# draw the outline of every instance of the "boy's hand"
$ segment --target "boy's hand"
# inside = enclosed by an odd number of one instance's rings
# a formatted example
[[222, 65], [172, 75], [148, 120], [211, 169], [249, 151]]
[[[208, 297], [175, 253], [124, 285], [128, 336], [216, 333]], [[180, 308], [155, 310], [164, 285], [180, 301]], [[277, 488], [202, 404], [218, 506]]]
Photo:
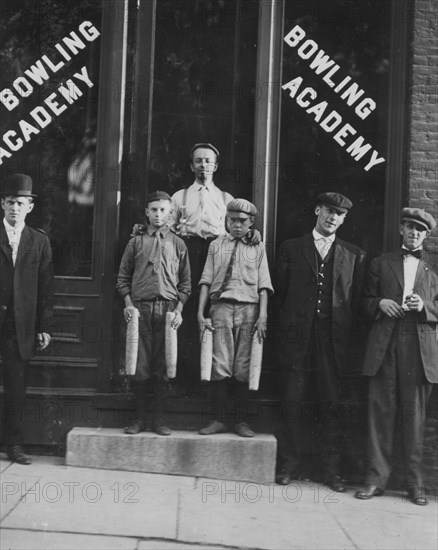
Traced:
[[177, 311], [173, 311], [174, 315], [172, 322], [171, 320], [171, 327], [176, 330], [180, 327], [183, 321], [182, 314], [181, 316], [181, 312]]
[[212, 322], [210, 318], [206, 318], [202, 315], [198, 315], [198, 324], [201, 337], [201, 339], [203, 335], [205, 331], [205, 330], [209, 330], [212, 332], [216, 331], [215, 330], [212, 324]]
[[258, 340], [259, 338], [259, 342], [266, 338], [267, 328], [267, 318], [263, 316], [259, 316], [258, 320], [255, 323], [251, 332], [251, 335], [257, 334]]
[[130, 236], [133, 237], [139, 236], [145, 234], [147, 229], [147, 226], [143, 224], [135, 224], [132, 229], [132, 232]]
[[413, 294], [411, 295], [406, 297], [405, 302], [405, 304], [409, 311], [414, 311], [421, 312], [424, 306], [424, 302], [418, 294]]
[[134, 312], [135, 311], [138, 309], [133, 306], [128, 306], [124, 308], [124, 316], [125, 320], [127, 323], [133, 318]]
[[247, 235], [248, 239], [248, 244], [251, 245], [258, 245], [261, 241], [261, 233], [256, 229], [251, 229], [248, 233]]
[[394, 301], [390, 299], [382, 299], [379, 303], [379, 307], [382, 312], [386, 315], [391, 318], [398, 319], [403, 318], [405, 314], [401, 306]]

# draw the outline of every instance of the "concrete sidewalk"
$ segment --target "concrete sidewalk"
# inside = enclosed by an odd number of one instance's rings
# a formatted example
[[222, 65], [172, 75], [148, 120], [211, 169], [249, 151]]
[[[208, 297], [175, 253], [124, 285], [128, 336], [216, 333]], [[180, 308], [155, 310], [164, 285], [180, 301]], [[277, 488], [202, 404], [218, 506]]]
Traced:
[[211, 550], [227, 548], [280, 549], [437, 549], [438, 502], [431, 498], [428, 507], [418, 507], [396, 494], [391, 494], [368, 501], [353, 499], [354, 487], [345, 494], [334, 493], [324, 486], [314, 483], [298, 482], [287, 487], [275, 485], [213, 480], [200, 478], [70, 467], [61, 458], [34, 456], [32, 466], [13, 465], [0, 454], [1, 488], [1, 521], [0, 546], [2, 550], [13, 549], [122, 549], [127, 550], [207, 548]]

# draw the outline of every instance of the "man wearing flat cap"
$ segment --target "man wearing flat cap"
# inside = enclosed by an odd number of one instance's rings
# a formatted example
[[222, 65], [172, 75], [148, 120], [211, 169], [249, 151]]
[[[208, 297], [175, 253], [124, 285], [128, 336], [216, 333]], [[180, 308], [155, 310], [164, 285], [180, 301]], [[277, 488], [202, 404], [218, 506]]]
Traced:
[[340, 377], [347, 367], [350, 334], [356, 309], [359, 304], [364, 273], [365, 252], [356, 246], [339, 239], [336, 235], [353, 203], [341, 193], [327, 192], [317, 195], [315, 213], [317, 217], [313, 232], [300, 238], [289, 239], [282, 244], [279, 251], [274, 287], [276, 294], [278, 333], [276, 339], [281, 402], [281, 422], [276, 434], [279, 446], [277, 482], [286, 485], [299, 476], [302, 448], [301, 419], [303, 415], [303, 402], [310, 398], [315, 410], [315, 417], [319, 420], [320, 461], [322, 480], [336, 491], [345, 491], [345, 485], [340, 472], [341, 449], [340, 418]]
[[366, 348], [363, 371], [369, 378], [368, 427], [368, 457], [369, 463], [366, 486], [355, 494], [356, 498], [365, 500], [382, 495], [391, 472], [391, 458], [397, 411], [401, 416], [402, 450], [405, 469], [403, 489], [413, 503], [419, 505], [427, 505], [422, 475], [423, 436], [426, 404], [431, 392], [432, 384], [438, 382], [438, 352], [437, 335], [438, 313], [438, 273], [423, 248], [424, 240], [436, 226], [435, 219], [427, 212], [418, 208], [403, 208], [401, 215], [400, 233], [402, 237], [402, 249], [380, 255], [371, 262], [364, 291], [364, 307], [372, 322]]
[[26, 373], [29, 359], [34, 355], [35, 349], [43, 350], [50, 344], [50, 336], [48, 330], [51, 316], [52, 296], [52, 273], [51, 250], [49, 240], [43, 232], [31, 228], [25, 224], [26, 217], [33, 209], [36, 195], [32, 193], [32, 181], [29, 176], [22, 174], [13, 174], [4, 179], [1, 191], [1, 204], [4, 211], [4, 219], [0, 226], [0, 282], [0, 318], [1, 332], [0, 349], [3, 367], [4, 403], [4, 441], [6, 445], [8, 457], [13, 461], [23, 464], [31, 464], [31, 459], [23, 452], [23, 422], [25, 407], [26, 383]]

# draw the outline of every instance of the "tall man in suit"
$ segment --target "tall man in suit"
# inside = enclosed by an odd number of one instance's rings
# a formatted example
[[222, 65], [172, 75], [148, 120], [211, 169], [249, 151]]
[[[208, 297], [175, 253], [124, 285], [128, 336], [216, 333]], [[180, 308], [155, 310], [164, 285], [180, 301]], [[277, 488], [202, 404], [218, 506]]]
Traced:
[[277, 325], [279, 337], [276, 341], [278, 356], [281, 405], [281, 424], [276, 434], [279, 446], [279, 470], [276, 482], [287, 485], [297, 475], [302, 449], [301, 421], [304, 400], [310, 397], [313, 403], [315, 416], [319, 419], [320, 433], [320, 450], [323, 481], [335, 490], [341, 492], [345, 491], [345, 483], [340, 474], [340, 421], [339, 417], [340, 377], [347, 364], [349, 341], [356, 305], [359, 301], [364, 273], [364, 250], [337, 238], [336, 233], [353, 204], [347, 197], [335, 192], [326, 192], [317, 196], [315, 211], [317, 218], [313, 232], [302, 237], [285, 241], [280, 248], [276, 272], [275, 290], [277, 297]]
[[32, 181], [29, 176], [22, 174], [14, 174], [5, 178], [1, 191], [1, 204], [5, 216], [0, 226], [0, 325], [1, 331], [0, 348], [3, 370], [4, 401], [3, 428], [8, 457], [13, 461], [23, 464], [31, 464], [31, 459], [23, 452], [23, 424], [25, 417], [26, 372], [29, 359], [34, 355], [35, 346], [41, 351], [51, 343], [48, 328], [51, 312], [52, 275], [51, 250], [49, 240], [44, 233], [31, 228], [25, 224], [26, 217], [33, 209], [36, 195], [32, 193]]
[[401, 415], [402, 439], [402, 450], [405, 466], [404, 488], [412, 502], [418, 505], [426, 505], [421, 468], [423, 449], [423, 436], [426, 404], [431, 392], [432, 383], [438, 383], [438, 351], [437, 334], [438, 312], [438, 274], [423, 249], [423, 242], [436, 225], [434, 218], [428, 213], [418, 208], [403, 208], [401, 215], [400, 233], [403, 241], [402, 248], [374, 259], [370, 265], [364, 295], [364, 305], [367, 313], [373, 322], [367, 343], [363, 373], [369, 377], [368, 423], [369, 427], [368, 446], [369, 467], [366, 487], [355, 494], [356, 498], [367, 499], [382, 495], [391, 471], [391, 457], [397, 409]]

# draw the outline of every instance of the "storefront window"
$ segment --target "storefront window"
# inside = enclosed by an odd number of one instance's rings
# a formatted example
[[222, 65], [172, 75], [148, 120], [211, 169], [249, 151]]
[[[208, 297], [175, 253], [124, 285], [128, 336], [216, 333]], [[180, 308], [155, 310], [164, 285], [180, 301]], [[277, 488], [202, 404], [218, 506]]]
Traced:
[[[390, 1], [350, 0], [285, 1], [284, 37], [294, 29], [289, 41], [284, 41], [282, 85], [290, 83], [290, 88], [282, 90], [280, 149], [280, 167], [277, 226], [277, 241], [299, 236], [313, 227], [314, 219], [313, 198], [320, 192], [334, 190], [344, 193], [353, 201], [354, 207], [340, 233], [348, 240], [360, 245], [374, 256], [382, 247], [386, 159], [388, 135], [388, 99], [390, 40]], [[345, 135], [333, 138], [345, 124], [350, 124]], [[361, 156], [357, 152], [359, 145], [369, 149]], [[385, 159], [370, 167], [371, 159]], [[336, 130], [329, 129], [337, 124]], [[361, 136], [363, 141], [355, 142]]]
[[8, 173], [23, 172], [29, 174], [34, 182], [34, 190], [39, 196], [29, 224], [42, 229], [49, 235], [53, 249], [55, 275], [71, 277], [91, 277], [96, 251], [93, 244], [94, 224], [94, 199], [96, 175], [96, 137], [99, 78], [101, 0], [79, 0], [72, 2], [16, 0], [2, 3], [2, 32], [0, 50], [0, 68], [2, 76], [1, 134], [3, 138], [1, 145], [3, 152], [1, 170], [3, 179]]

